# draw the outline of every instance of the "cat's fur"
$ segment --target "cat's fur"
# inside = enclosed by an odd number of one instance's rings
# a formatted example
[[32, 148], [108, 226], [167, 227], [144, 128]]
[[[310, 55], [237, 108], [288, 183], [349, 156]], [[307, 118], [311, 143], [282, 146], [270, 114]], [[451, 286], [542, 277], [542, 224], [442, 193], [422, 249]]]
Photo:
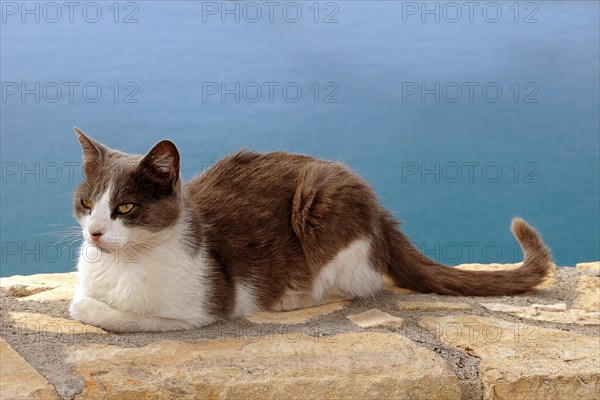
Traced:
[[[75, 214], [83, 229], [84, 242], [78, 264], [79, 282], [70, 310], [74, 319], [115, 331], [158, 331], [188, 329], [260, 310], [288, 310], [321, 304], [332, 298], [349, 298], [373, 295], [382, 288], [382, 276], [388, 276], [398, 286], [425, 293], [489, 296], [523, 293], [537, 285], [549, 272], [550, 254], [535, 230], [522, 220], [514, 219], [511, 228], [524, 250], [525, 261], [521, 267], [512, 271], [480, 272], [464, 271], [439, 264], [422, 255], [397, 228], [398, 223], [390, 213], [381, 207], [369, 185], [342, 164], [283, 152], [261, 153], [242, 151], [224, 158], [202, 174], [185, 184], [179, 174], [179, 153], [171, 141], [160, 141], [144, 156], [127, 154], [110, 149], [76, 130], [84, 153], [84, 179], [74, 195]], [[127, 202], [135, 205], [129, 213], [120, 216], [116, 207]], [[90, 211], [81, 204], [82, 197], [94, 203]]]

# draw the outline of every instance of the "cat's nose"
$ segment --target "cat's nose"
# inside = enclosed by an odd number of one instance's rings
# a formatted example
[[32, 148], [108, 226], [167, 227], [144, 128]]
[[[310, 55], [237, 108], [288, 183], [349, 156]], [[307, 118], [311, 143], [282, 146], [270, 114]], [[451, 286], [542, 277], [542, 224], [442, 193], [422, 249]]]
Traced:
[[98, 241], [103, 234], [105, 232], [99, 231], [90, 231], [90, 234], [92, 238], [94, 241]]

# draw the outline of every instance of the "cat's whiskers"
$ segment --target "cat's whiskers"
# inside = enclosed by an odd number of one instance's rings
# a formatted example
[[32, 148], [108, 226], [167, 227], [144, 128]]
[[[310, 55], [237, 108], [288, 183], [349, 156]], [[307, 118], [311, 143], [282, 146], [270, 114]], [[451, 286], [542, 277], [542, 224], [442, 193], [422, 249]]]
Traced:
[[73, 197], [75, 193], [75, 191], [73, 191], [64, 193], [63, 194], [59, 196], [62, 198], [68, 195], [70, 195], [70, 197]]
[[[59, 246], [64, 244], [68, 246], [75, 245], [79, 245], [83, 239], [81, 235], [81, 229], [76, 226], [64, 226], [65, 229], [40, 233], [32, 236], [38, 238], [42, 237], [55, 238], [55, 245]], [[57, 226], [61, 226], [60, 224], [54, 224]]]

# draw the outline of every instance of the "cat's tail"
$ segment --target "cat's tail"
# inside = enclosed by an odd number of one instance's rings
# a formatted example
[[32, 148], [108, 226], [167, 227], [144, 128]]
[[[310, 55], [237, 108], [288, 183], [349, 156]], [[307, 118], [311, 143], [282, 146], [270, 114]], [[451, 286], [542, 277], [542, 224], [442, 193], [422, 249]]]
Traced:
[[429, 259], [417, 250], [410, 242], [396, 227], [394, 222], [389, 218], [384, 221], [384, 232], [388, 245], [389, 254], [388, 265], [388, 273], [397, 286], [423, 293], [433, 292], [448, 295], [486, 296], [509, 295], [523, 293], [531, 290], [542, 281], [551, 270], [551, 253], [545, 245], [537, 231], [521, 219], [515, 218], [512, 222], [511, 229], [524, 251], [524, 260], [523, 265], [513, 270], [493, 271], [468, 271], [446, 266]]

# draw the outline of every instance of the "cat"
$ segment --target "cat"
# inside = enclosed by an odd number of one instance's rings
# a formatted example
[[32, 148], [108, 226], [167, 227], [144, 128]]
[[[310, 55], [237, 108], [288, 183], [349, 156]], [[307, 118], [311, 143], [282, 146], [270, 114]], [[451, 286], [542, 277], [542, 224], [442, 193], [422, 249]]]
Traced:
[[180, 175], [180, 156], [175, 144], [167, 140], [159, 141], [145, 156], [128, 154], [108, 148], [75, 128], [83, 153], [83, 178], [74, 195], [74, 214], [81, 226], [84, 239], [78, 261], [78, 284], [70, 309], [71, 318], [112, 331], [124, 332], [185, 330], [200, 327], [221, 320], [265, 310], [283, 311], [319, 305], [332, 300], [371, 296], [381, 290], [386, 276], [397, 286], [421, 293], [486, 296], [511, 295], [530, 291], [549, 273], [551, 256], [538, 233], [523, 220], [514, 218], [511, 227], [524, 252], [524, 265], [514, 270], [476, 272], [447, 267], [429, 259], [419, 252], [398, 229], [399, 222], [379, 204], [373, 191], [367, 183], [342, 164], [284, 152], [261, 153], [243, 150], [222, 159], [203, 173], [184, 183]]

